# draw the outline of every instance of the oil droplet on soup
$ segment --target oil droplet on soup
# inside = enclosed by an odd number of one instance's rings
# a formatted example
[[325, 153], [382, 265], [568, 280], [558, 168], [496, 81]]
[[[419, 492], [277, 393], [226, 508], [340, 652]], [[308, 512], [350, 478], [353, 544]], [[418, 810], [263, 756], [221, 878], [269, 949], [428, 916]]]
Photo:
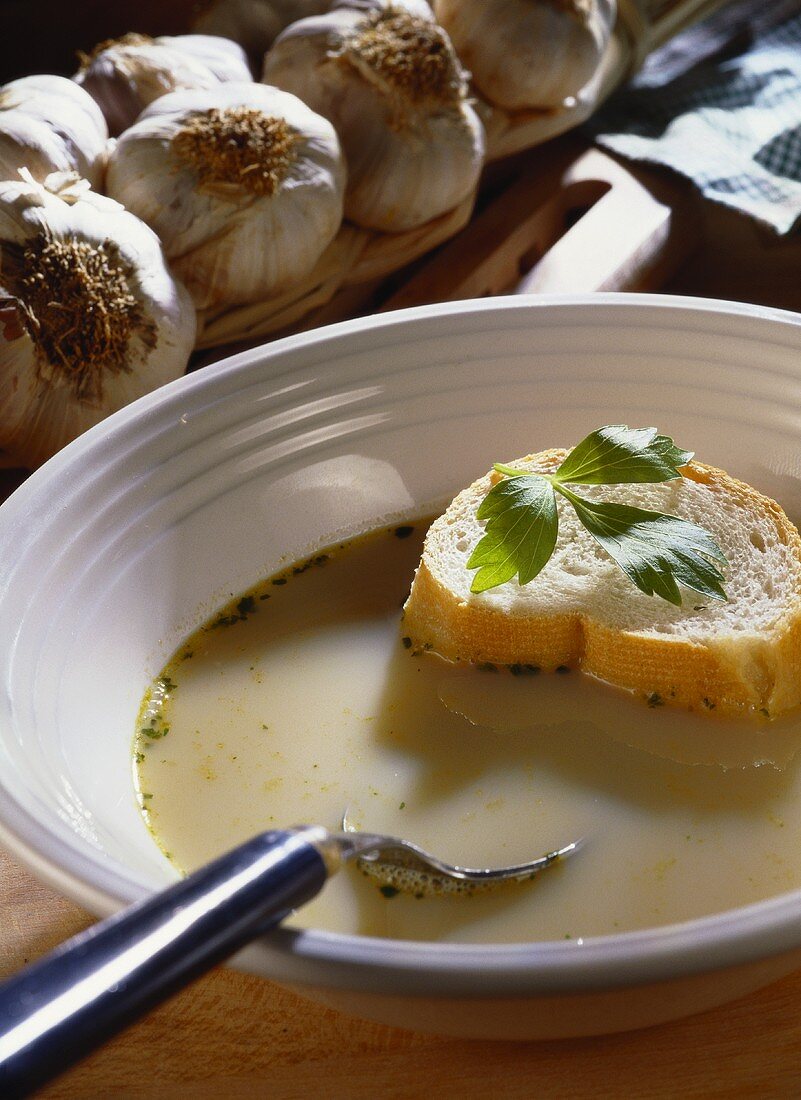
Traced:
[[426, 521], [373, 533], [316, 555], [257, 587], [223, 608], [183, 645], [151, 687], [140, 714], [134, 749], [138, 797], [150, 831], [178, 868], [188, 871], [263, 829], [312, 822], [338, 829], [345, 809], [357, 827], [405, 836], [452, 862], [476, 866], [516, 863], [584, 837], [582, 851], [528, 883], [496, 894], [419, 898], [385, 888], [351, 868], [332, 878], [318, 898], [291, 918], [293, 925], [398, 938], [498, 942], [585, 937], [681, 921], [762, 899], [801, 885], [801, 718], [754, 726], [650, 706], [580, 675], [539, 675], [456, 667], [412, 648], [402, 631], [401, 608], [419, 558]]

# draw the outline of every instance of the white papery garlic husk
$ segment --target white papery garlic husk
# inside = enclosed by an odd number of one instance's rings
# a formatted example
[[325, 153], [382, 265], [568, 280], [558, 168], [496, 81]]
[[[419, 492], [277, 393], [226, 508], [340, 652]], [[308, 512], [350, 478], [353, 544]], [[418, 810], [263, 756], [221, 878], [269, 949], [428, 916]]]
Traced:
[[183, 374], [194, 342], [197, 318], [189, 295], [168, 271], [157, 236], [143, 223], [112, 200], [91, 191], [87, 182], [72, 174], [55, 174], [40, 185], [26, 172], [22, 180], [0, 182], [0, 454], [3, 464], [36, 467], [89, 427], [136, 398]]
[[327, 11], [331, 5], [329, 0], [217, 0], [194, 20], [194, 26], [197, 31], [207, 34], [224, 36], [237, 42], [245, 49], [249, 56], [260, 64], [265, 52], [283, 29], [296, 20]]
[[575, 96], [591, 81], [599, 66], [613, 29], [615, 17], [615, 0], [434, 0], [435, 16], [448, 32], [461, 59], [470, 71], [474, 86], [488, 102], [507, 110], [559, 108], [568, 99]]
[[220, 82], [241, 81], [252, 82], [253, 76], [244, 49], [235, 41], [230, 38], [208, 34], [186, 34], [178, 36], [160, 36], [154, 40], [159, 45], [178, 49], [203, 62]]
[[429, 20], [434, 20], [432, 5], [425, 0], [334, 0], [329, 5], [329, 10], [346, 9], [363, 12], [386, 11], [390, 9], [403, 10], [412, 15]]
[[158, 233], [174, 271], [184, 279], [199, 309], [256, 301], [294, 285], [309, 274], [341, 225], [345, 174], [339, 142], [332, 125], [291, 94], [255, 83], [228, 83], [209, 91], [178, 91], [153, 103], [134, 126], [123, 133], [110, 159], [107, 177], [108, 192], [149, 224]]
[[474, 192], [482, 165], [485, 145], [482, 124], [467, 100], [467, 80], [446, 33], [430, 18], [421, 17], [419, 0], [406, 7], [398, 2], [365, 12], [343, 7], [324, 15], [294, 23], [283, 32], [265, 58], [263, 79], [294, 93], [333, 122], [342, 142], [348, 170], [345, 215], [358, 225], [390, 232], [412, 229], [453, 209]]
[[0, 179], [19, 179], [19, 169], [26, 167], [39, 183], [55, 171], [73, 171], [85, 178], [96, 188], [102, 187], [108, 138], [108, 130], [101, 111], [90, 95], [67, 78], [53, 75], [21, 77], [0, 88]]
[[[219, 85], [220, 79], [199, 53], [196, 42], [182, 49], [180, 36], [159, 40], [145, 35], [130, 33], [119, 39], [101, 43], [88, 55], [83, 55], [80, 69], [73, 79], [93, 96], [103, 111], [112, 135], [117, 135], [133, 123], [145, 107], [160, 97], [178, 89], [209, 89]], [[231, 60], [229, 54], [228, 63], [229, 79], [250, 80], [252, 74], [243, 58]], [[224, 54], [218, 49], [217, 60], [221, 62]]]

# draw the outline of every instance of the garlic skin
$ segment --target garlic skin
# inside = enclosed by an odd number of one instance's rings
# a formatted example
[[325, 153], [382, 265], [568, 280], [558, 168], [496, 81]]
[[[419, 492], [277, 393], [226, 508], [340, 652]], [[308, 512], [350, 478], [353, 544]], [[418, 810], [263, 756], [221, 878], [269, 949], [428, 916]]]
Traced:
[[569, 98], [577, 95], [594, 76], [610, 38], [615, 19], [615, 0], [434, 0], [435, 17], [448, 32], [460, 57], [471, 73], [474, 86], [488, 102], [507, 110], [559, 108]]
[[92, 95], [99, 105], [106, 119], [111, 135], [116, 136], [133, 123], [145, 107], [158, 98], [177, 89], [186, 88], [210, 89], [219, 85], [219, 79], [203, 59], [175, 44], [181, 39], [174, 38], [169, 46], [147, 36], [132, 33], [115, 40], [98, 44], [90, 55], [83, 56], [80, 70], [73, 77], [74, 81]]
[[240, 44], [252, 60], [260, 65], [264, 54], [281, 31], [294, 21], [324, 12], [331, 6], [329, 0], [217, 0], [194, 20], [194, 29], [205, 34], [224, 36]]
[[0, 179], [19, 179], [18, 170], [26, 167], [38, 182], [56, 171], [74, 171], [88, 180], [96, 190], [102, 188], [108, 139], [108, 130], [101, 111], [89, 94], [65, 77], [42, 75], [19, 78], [0, 88]]
[[40, 185], [26, 172], [22, 180], [0, 182], [0, 448], [5, 463], [34, 468], [90, 426], [136, 398], [183, 373], [195, 340], [196, 317], [188, 292], [169, 274], [158, 239], [147, 226], [112, 200], [96, 194], [74, 174], [54, 174]]
[[387, 11], [392, 9], [405, 11], [414, 16], [432, 21], [435, 19], [431, 5], [425, 0], [334, 0], [329, 6], [329, 10], [346, 9], [366, 13], [378, 11]]
[[239, 81], [251, 82], [253, 77], [245, 52], [238, 43], [228, 38], [215, 35], [199, 34], [186, 34], [178, 36], [160, 36], [155, 39], [156, 44], [187, 53], [206, 65], [220, 82]]
[[481, 121], [467, 101], [467, 80], [446, 34], [429, 18], [421, 17], [419, 0], [408, 0], [408, 4], [370, 4], [368, 12], [343, 6], [324, 15], [294, 23], [283, 32], [265, 58], [263, 80], [294, 93], [333, 123], [343, 144], [348, 173], [345, 216], [358, 225], [391, 233], [415, 228], [453, 209], [474, 192], [482, 166], [485, 142]]
[[107, 192], [147, 222], [158, 233], [174, 272], [185, 281], [199, 309], [257, 301], [296, 284], [309, 274], [341, 225], [345, 174], [339, 143], [332, 126], [293, 95], [258, 84], [227, 83], [211, 91], [179, 91], [159, 99], [146, 110], [138, 122], [121, 136], [108, 165]]

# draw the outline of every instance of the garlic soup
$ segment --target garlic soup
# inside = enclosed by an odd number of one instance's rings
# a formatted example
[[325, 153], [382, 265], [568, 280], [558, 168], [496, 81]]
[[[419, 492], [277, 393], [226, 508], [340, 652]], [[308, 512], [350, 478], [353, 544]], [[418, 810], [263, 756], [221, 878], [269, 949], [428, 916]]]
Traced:
[[797, 716], [757, 726], [646, 706], [575, 672], [557, 674], [459, 667], [412, 649], [403, 633], [400, 610], [420, 554], [426, 522], [409, 522], [333, 547], [273, 577], [224, 607], [180, 648], [151, 689], [141, 711], [135, 739], [135, 780], [144, 818], [156, 840], [178, 868], [187, 872], [263, 829], [310, 822], [338, 829], [344, 810], [357, 827], [405, 836], [447, 859], [472, 866], [518, 862], [584, 837], [582, 851], [525, 884], [471, 897], [423, 897], [384, 891], [353, 867], [336, 876], [317, 899], [290, 918], [293, 925], [397, 938], [468, 942], [506, 942], [576, 938], [669, 924], [753, 902], [801, 886], [801, 723]]

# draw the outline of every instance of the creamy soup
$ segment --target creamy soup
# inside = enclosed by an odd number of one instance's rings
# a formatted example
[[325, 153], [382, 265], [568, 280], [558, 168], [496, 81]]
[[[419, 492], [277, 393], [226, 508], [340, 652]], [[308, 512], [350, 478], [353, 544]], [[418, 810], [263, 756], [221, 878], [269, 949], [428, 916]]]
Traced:
[[727, 722], [630, 698], [573, 671], [544, 675], [531, 668], [470, 670], [415, 651], [403, 634], [400, 610], [420, 554], [425, 522], [380, 531], [318, 554], [230, 603], [184, 644], [154, 684], [143, 705], [135, 742], [135, 777], [142, 810], [155, 839], [179, 869], [188, 871], [265, 828], [313, 822], [339, 829], [343, 813], [359, 828], [405, 836], [455, 863], [488, 866], [522, 861], [582, 838], [579, 852], [520, 886], [470, 897], [424, 897], [391, 893], [350, 867], [329, 882], [320, 897], [292, 917], [293, 925], [400, 938], [497, 942], [574, 938], [665, 924], [756, 901], [801, 885], [801, 720], [797, 715], [772, 723]]

